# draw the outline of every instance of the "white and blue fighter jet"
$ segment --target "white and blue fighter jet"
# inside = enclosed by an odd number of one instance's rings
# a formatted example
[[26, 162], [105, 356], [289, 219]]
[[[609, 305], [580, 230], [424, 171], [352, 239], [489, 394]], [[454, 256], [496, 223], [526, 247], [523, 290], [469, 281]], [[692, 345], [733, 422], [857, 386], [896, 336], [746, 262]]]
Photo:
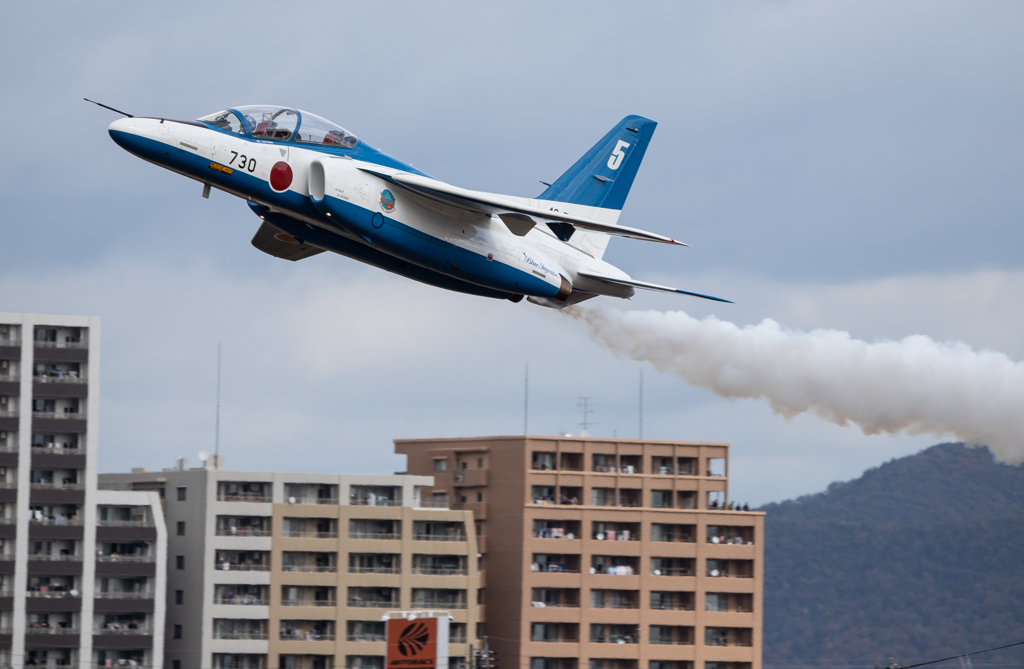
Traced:
[[140, 158], [203, 183], [204, 198], [212, 187], [244, 199], [262, 222], [251, 242], [259, 251], [294, 262], [327, 250], [430, 285], [469, 294], [518, 302], [525, 297], [535, 304], [558, 309], [601, 295], [630, 299], [636, 288], [677, 293], [724, 302], [728, 300], [636, 280], [602, 259], [611, 236], [687, 246], [668, 237], [616, 224], [657, 123], [637, 115], [624, 118], [565, 173], [534, 199], [469, 190], [440, 181], [378, 150], [345, 129], [317, 115], [286, 107], [260, 105], [231, 108], [191, 121], [127, 115], [109, 125], [109, 134], [118, 145]]

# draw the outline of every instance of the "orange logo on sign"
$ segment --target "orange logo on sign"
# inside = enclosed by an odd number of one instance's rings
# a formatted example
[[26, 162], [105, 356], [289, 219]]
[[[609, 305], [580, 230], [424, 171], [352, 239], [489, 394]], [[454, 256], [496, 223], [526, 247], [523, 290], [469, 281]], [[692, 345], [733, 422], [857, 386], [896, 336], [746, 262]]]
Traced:
[[432, 618], [417, 620], [393, 619], [387, 620], [387, 650], [386, 665], [387, 669], [437, 669], [437, 620]]

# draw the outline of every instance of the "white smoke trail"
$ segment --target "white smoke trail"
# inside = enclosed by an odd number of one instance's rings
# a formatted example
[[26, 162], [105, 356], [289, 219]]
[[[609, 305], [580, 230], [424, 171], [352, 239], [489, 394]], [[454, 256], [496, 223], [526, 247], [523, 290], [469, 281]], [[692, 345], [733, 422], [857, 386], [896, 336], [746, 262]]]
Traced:
[[988, 445], [1000, 460], [1010, 463], [1024, 463], [1024, 366], [995, 351], [976, 351], [961, 342], [941, 343], [917, 334], [898, 341], [864, 342], [836, 330], [792, 331], [769, 319], [743, 327], [711, 317], [699, 321], [683, 312], [626, 311], [573, 307], [562, 311], [588, 325], [593, 338], [617, 355], [651, 363], [659, 372], [671, 371], [690, 384], [708, 389], [722, 397], [766, 399], [774, 411], [788, 418], [807, 412], [844, 427], [853, 422], [866, 434], [891, 433], [954, 435], [968, 443]]

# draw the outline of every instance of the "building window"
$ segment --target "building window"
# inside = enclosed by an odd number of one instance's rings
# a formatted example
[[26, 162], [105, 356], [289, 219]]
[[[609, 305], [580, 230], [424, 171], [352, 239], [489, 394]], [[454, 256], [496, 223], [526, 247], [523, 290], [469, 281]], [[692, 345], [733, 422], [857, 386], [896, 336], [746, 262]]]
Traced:
[[186, 501], [186, 492], [187, 488], [183, 486], [177, 488], [177, 501]]
[[477, 462], [477, 466], [482, 469], [484, 465], [484, 458], [482, 457], [478, 457]]
[[183, 590], [175, 590], [175, 604], [179, 605], [183, 604], [183, 594], [184, 596]]
[[482, 502], [483, 500], [483, 495], [482, 491], [478, 491], [477, 494], [477, 502]]
[[181, 669], [181, 661], [179, 660], [173, 660], [172, 663], [172, 669]]
[[185, 536], [186, 532], [186, 521], [177, 521], [177, 536]]
[[463, 471], [464, 470], [468, 469], [468, 462], [465, 462], [465, 461], [461, 463], [461, 467]]
[[177, 624], [173, 626], [173, 639], [182, 639], [182, 625]]
[[434, 462], [434, 472], [443, 472], [447, 471], [447, 459], [436, 459], [432, 462]]
[[179, 570], [183, 570], [185, 567], [185, 556], [179, 554], [176, 558], [176, 568]]
[[476, 533], [478, 536], [482, 535], [482, 524], [480, 523], [476, 523], [475, 525], [475, 529]]

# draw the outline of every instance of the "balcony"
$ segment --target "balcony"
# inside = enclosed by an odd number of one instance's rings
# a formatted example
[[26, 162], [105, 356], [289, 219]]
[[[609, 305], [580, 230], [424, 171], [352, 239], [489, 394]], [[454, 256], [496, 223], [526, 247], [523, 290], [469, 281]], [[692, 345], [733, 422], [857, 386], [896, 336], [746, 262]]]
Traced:
[[29, 555], [28, 558], [31, 561], [62, 562], [82, 562], [82, 556], [76, 555], [49, 554], [43, 553], [34, 553]]
[[415, 566], [411, 569], [413, 574], [432, 575], [451, 575], [464, 576], [468, 574], [466, 567], [425, 566]]
[[87, 416], [85, 412], [71, 411], [58, 412], [46, 411], [32, 411], [32, 418], [36, 419], [69, 420], [86, 420]]
[[35, 340], [33, 342], [34, 348], [41, 349], [63, 348], [76, 349], [88, 349], [88, 343], [77, 340], [69, 340], [59, 343], [56, 341], [47, 341]]
[[332, 599], [325, 600], [309, 599], [290, 599], [288, 600], [282, 600], [281, 605], [286, 606], [315, 607], [333, 607], [337, 605], [336, 601]]
[[[244, 605], [265, 606], [269, 606], [269, 600], [265, 599], [261, 599], [254, 596], [240, 595], [234, 595], [232, 596], [222, 596], [214, 598], [214, 604], [223, 605]], [[282, 602], [283, 605], [288, 605], [288, 602]]]
[[45, 526], [80, 526], [79, 517], [52, 516], [54, 517], [32, 517], [29, 521], [30, 525]]
[[466, 609], [467, 605], [465, 601], [449, 601], [445, 599], [425, 599], [412, 602], [412, 609]]
[[149, 555], [136, 555], [114, 554], [96, 555], [96, 561], [106, 563], [155, 563], [155, 556]]
[[270, 635], [265, 631], [254, 630], [248, 631], [222, 631], [214, 629], [213, 639], [226, 640], [268, 640]]
[[246, 564], [223, 562], [217, 564], [216, 569], [224, 571], [259, 571], [261, 572], [270, 571], [270, 566], [265, 564]]
[[148, 635], [152, 635], [152, 630], [144, 625], [138, 625], [134, 623], [111, 623], [94, 629], [93, 633], [97, 635], [110, 635], [127, 636]]
[[[330, 539], [334, 539], [338, 538], [338, 532], [334, 531], [329, 531], [299, 530], [288, 530], [282, 533], [287, 538], [307, 538]], [[255, 536], [262, 536], [260, 535], [252, 535]]]
[[142, 591], [109, 591], [103, 592], [95, 593], [94, 598], [99, 599], [139, 600], [154, 599], [154, 593]]
[[374, 599], [365, 599], [349, 597], [347, 604], [348, 607], [363, 608], [394, 608], [398, 606], [399, 602], [396, 600]]
[[273, 535], [270, 529], [260, 529], [245, 527], [218, 527], [216, 530], [216, 536], [231, 537], [269, 537]]
[[50, 588], [44, 590], [27, 590], [24, 596], [31, 598], [56, 599], [67, 599], [80, 598], [81, 594], [76, 590], [57, 590]]
[[286, 572], [309, 573], [337, 573], [337, 565], [282, 565], [282, 571]]
[[230, 492], [219, 492], [217, 496], [217, 501], [222, 502], [264, 503], [269, 503], [273, 500], [271, 494], [260, 493]]
[[336, 638], [334, 634], [325, 634], [310, 632], [303, 632], [298, 630], [294, 630], [289, 632], [282, 631], [279, 636], [280, 641], [335, 641]]
[[124, 520], [100, 520], [97, 522], [97, 526], [102, 527], [155, 527], [155, 523], [152, 521], [145, 518], [136, 518], [138, 519]]
[[[384, 642], [386, 639], [384, 634], [366, 633], [360, 634], [350, 634], [346, 635], [346, 640], [350, 642]], [[449, 643], [458, 643], [454, 638], [450, 638]]]
[[[76, 627], [56, 625], [52, 626], [48, 624], [42, 623], [29, 626], [26, 626], [25, 633], [28, 635], [76, 635], [81, 631]], [[9, 631], [5, 633], [11, 633]]]

